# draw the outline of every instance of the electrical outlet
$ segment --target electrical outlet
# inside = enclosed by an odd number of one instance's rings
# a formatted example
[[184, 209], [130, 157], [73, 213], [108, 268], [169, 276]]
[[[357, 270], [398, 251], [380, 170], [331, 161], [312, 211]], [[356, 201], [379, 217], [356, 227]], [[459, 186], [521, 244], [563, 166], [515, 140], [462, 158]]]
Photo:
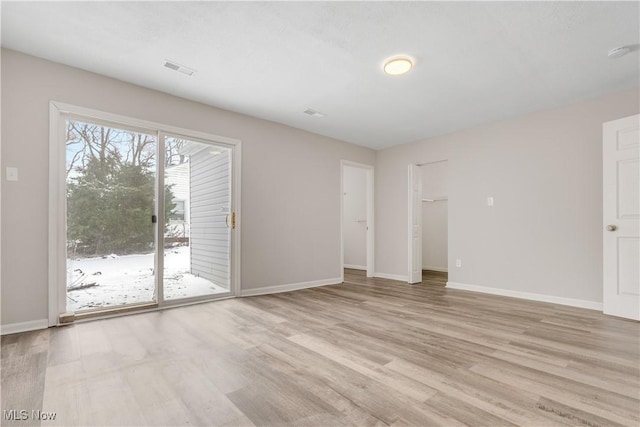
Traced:
[[494, 206], [494, 197], [490, 196], [488, 197], [487, 198], [487, 206], [491, 207]]
[[459, 268], [462, 266], [462, 262], [461, 259], [456, 259], [456, 267]]

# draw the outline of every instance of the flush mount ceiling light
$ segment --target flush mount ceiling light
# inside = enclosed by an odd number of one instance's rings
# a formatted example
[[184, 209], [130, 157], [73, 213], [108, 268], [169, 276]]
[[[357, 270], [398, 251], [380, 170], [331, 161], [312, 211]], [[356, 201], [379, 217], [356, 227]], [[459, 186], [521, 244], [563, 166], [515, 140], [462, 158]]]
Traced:
[[413, 62], [411, 58], [404, 56], [397, 56], [386, 60], [383, 67], [385, 73], [394, 76], [401, 75], [406, 73], [411, 70], [413, 66]]
[[164, 65], [165, 67], [178, 72], [191, 76], [196, 72], [196, 70], [179, 64], [173, 61], [169, 60], [165, 60]]
[[619, 58], [625, 55], [631, 51], [630, 47], [626, 46], [620, 46], [609, 50], [607, 55], [610, 59], [614, 59]]

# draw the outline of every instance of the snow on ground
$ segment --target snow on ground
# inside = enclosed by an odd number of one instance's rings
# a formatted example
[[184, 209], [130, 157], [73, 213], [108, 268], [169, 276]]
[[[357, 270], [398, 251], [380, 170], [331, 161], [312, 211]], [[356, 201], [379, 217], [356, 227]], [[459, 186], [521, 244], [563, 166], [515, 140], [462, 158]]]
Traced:
[[[151, 302], [155, 300], [154, 269], [154, 253], [118, 256], [111, 255], [104, 258], [100, 257], [73, 259], [67, 259], [67, 310], [72, 312], [96, 308]], [[190, 248], [186, 245], [165, 250], [164, 267], [164, 287], [165, 299], [174, 299], [226, 292], [228, 290], [207, 280], [190, 274]], [[78, 287], [82, 288], [69, 291]]]

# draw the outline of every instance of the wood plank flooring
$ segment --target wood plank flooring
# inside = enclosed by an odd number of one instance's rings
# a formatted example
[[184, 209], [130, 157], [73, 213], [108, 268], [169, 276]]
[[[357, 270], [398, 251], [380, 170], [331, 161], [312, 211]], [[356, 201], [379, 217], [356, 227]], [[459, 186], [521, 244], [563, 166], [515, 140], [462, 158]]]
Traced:
[[[327, 426], [566, 426], [640, 426], [639, 323], [605, 316], [595, 311], [446, 289], [446, 274], [426, 272], [424, 284], [414, 285], [383, 279], [367, 279], [362, 272], [347, 269], [344, 284], [287, 293], [229, 300], [78, 324], [70, 326], [2, 337], [2, 410], [28, 410], [30, 420], [21, 421], [2, 420], [2, 425], [84, 426], [103, 425]], [[55, 420], [33, 420], [31, 410], [57, 413]]]

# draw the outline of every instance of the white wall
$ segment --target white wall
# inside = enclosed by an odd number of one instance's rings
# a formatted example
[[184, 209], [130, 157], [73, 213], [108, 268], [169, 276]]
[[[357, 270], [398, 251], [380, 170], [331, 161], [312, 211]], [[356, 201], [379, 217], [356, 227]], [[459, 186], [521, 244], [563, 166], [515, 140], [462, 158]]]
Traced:
[[[422, 202], [422, 229], [423, 233], [422, 252], [422, 266], [423, 270], [447, 271], [448, 267], [448, 200], [440, 200], [433, 202]], [[423, 198], [432, 199], [440, 199], [448, 197], [448, 161], [426, 164], [420, 167], [422, 179], [422, 190]]]
[[[1, 58], [2, 172], [7, 165], [19, 167], [20, 181], [7, 183], [2, 177], [2, 325], [47, 319], [47, 262], [49, 101], [53, 100], [146, 120], [153, 121], [242, 140], [242, 217], [238, 220], [242, 231], [242, 290], [320, 280], [340, 279], [340, 175], [341, 159], [374, 165], [376, 155], [374, 151], [278, 124], [207, 106], [95, 74], [3, 49]], [[176, 85], [182, 76], [176, 74]]]
[[366, 192], [367, 190], [367, 169], [345, 166], [343, 172], [343, 225], [344, 247], [344, 263], [347, 268], [353, 268], [366, 269], [366, 222], [361, 222], [367, 218]]
[[[602, 122], [639, 113], [639, 89], [634, 89], [552, 110], [543, 111], [510, 120], [498, 122], [457, 133], [379, 151], [376, 166], [376, 272], [407, 277], [407, 164], [414, 162], [426, 162], [449, 159], [449, 281], [453, 282], [597, 302], [602, 300]], [[484, 202], [487, 196], [495, 197], [495, 206], [489, 209]], [[455, 268], [456, 258], [462, 259], [462, 268]]]

